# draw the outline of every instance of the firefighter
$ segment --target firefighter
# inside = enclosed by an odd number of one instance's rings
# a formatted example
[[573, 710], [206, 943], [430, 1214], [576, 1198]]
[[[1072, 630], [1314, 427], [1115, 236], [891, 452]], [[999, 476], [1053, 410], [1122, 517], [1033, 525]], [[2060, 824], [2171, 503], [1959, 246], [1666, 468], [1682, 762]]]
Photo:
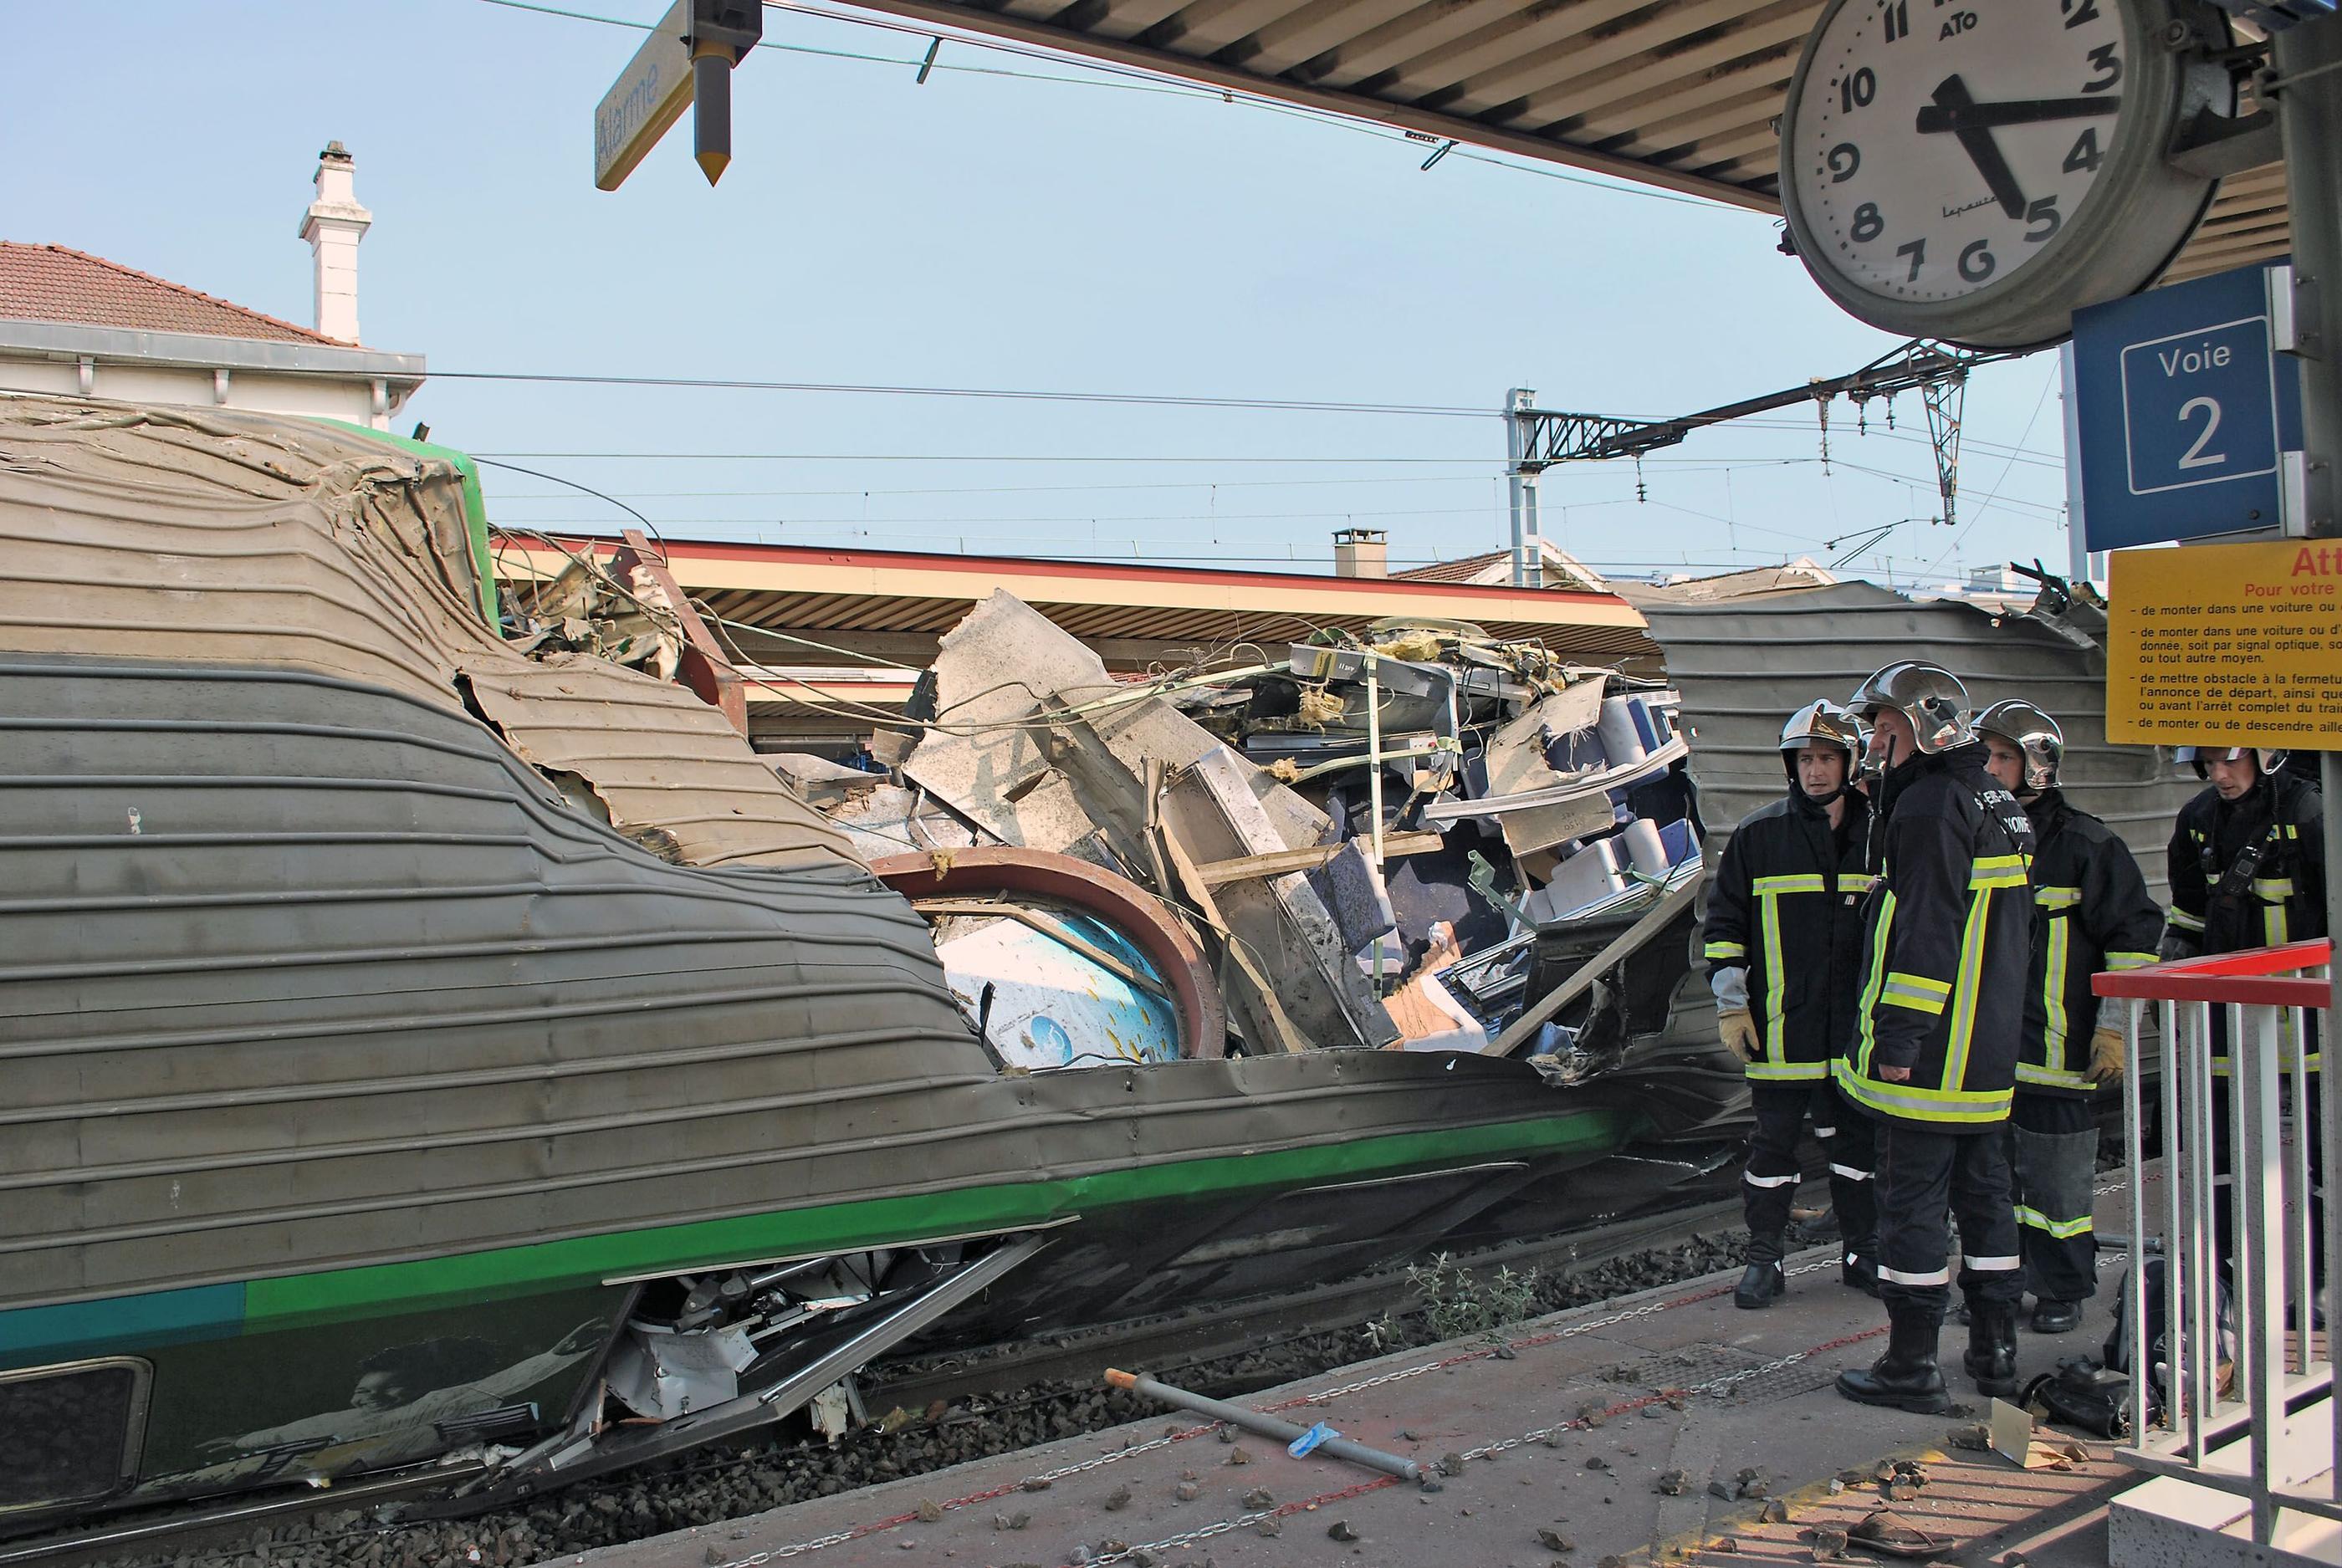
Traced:
[[[2183, 746], [2176, 755], [2209, 785], [2180, 809], [2167, 854], [2172, 904], [2161, 951], [2167, 960], [2227, 953], [2327, 935], [2321, 794], [2308, 776], [2287, 767], [2284, 751]], [[2226, 1187], [2231, 1167], [2226, 1008], [2211, 1008], [2214, 1088], [2212, 1146], [2216, 1183]], [[2312, 1125], [2307, 1141], [2312, 1189], [2314, 1273], [2323, 1277], [2321, 1094], [2309, 1093]], [[2215, 1203], [2217, 1256], [2231, 1260], [2232, 1204]], [[2311, 1034], [2308, 1071], [2319, 1069], [2317, 1037]], [[2280, 1060], [2291, 1067], [2296, 1055], [2288, 1044]]]
[[2056, 721], [2029, 701], [2011, 700], [1992, 704], [1971, 721], [1990, 753], [1987, 769], [2026, 806], [2037, 840], [2032, 875], [2035, 922], [2010, 1137], [2017, 1220], [2027, 1284], [2037, 1299], [2030, 1326], [2038, 1333], [2065, 1333], [2078, 1326], [2082, 1303], [2097, 1293], [2092, 1213], [2098, 1135], [2089, 1100], [2095, 1087], [2119, 1080], [2125, 1069], [2125, 1040], [2117, 1001], [2099, 1002], [2090, 988], [2094, 973], [2138, 967], [2155, 962], [2165, 921], [2127, 845], [2098, 819], [2069, 804], [2058, 785], [2063, 734]]
[[1891, 1326], [1887, 1350], [1867, 1369], [1841, 1373], [1838, 1392], [1861, 1403], [1938, 1413], [1950, 1403], [1937, 1356], [1950, 1282], [1945, 1215], [1951, 1211], [1963, 1243], [1960, 1283], [1972, 1315], [1967, 1368], [1983, 1393], [2007, 1396], [2017, 1392], [2015, 1316], [2023, 1284], [2005, 1134], [2015, 1080], [2033, 908], [2027, 880], [2034, 831], [2021, 805], [1984, 771], [1987, 750], [1966, 723], [1967, 691], [1956, 677], [1934, 664], [1902, 661], [1881, 669], [1860, 686], [1850, 704], [1872, 726], [1873, 804], [1880, 818], [1879, 881], [1867, 902], [1865, 984], [1857, 1007], [1857, 1034], [1834, 1068], [1842, 1094], [1875, 1116], [1877, 1273]]
[[1784, 1293], [1785, 1232], [1801, 1174], [1796, 1145], [1807, 1117], [1829, 1163], [1831, 1196], [1842, 1239], [1842, 1282], [1875, 1293], [1869, 1124], [1842, 1103], [1829, 1065], [1852, 1034], [1858, 985], [1862, 896], [1868, 889], [1869, 803], [1850, 785], [1864, 744], [1860, 726], [1851, 711], [1819, 700], [1790, 715], [1778, 744], [1787, 781], [1786, 795], [1746, 816], [1727, 842], [1710, 895], [1704, 936], [1722, 1041], [1744, 1060], [1756, 1120], [1743, 1185], [1748, 1263], [1733, 1298], [1737, 1308], [1766, 1308]]

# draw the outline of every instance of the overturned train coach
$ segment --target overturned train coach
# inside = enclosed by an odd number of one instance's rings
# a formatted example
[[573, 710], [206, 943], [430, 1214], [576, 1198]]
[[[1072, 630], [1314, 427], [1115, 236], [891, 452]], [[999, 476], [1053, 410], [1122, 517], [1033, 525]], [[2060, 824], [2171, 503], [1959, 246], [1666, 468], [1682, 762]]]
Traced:
[[1738, 1079], [1706, 1043], [1666, 1029], [1688, 969], [1691, 912], [1671, 907], [1601, 991], [1627, 1044], [1615, 1070], [1570, 1084], [1496, 1054], [1312, 1049], [1029, 1073], [1005, 1070], [953, 998], [927, 922], [686, 686], [581, 653], [525, 649], [503, 636], [476, 474], [457, 454], [315, 422], [32, 397], [0, 398], [0, 1531], [46, 1530], [104, 1509], [441, 1465], [483, 1503], [771, 1423], [896, 1345], [995, 1341], [1330, 1279], [1429, 1251], [1562, 1229], [1618, 1207], [1592, 1164], [1638, 1140], [1724, 1147]]

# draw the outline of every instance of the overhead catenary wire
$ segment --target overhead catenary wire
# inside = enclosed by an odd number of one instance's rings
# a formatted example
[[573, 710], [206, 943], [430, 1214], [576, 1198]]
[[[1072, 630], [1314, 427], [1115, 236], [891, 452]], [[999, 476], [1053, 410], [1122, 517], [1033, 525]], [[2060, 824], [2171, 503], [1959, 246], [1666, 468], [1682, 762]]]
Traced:
[[[607, 386], [1066, 403], [1114, 406], [1176, 407], [1253, 412], [1310, 413], [1436, 418], [1502, 419], [1502, 413], [1492, 408], [1243, 396], [781, 381], [737, 378], [527, 370], [450, 370], [433, 368], [431, 379]], [[345, 373], [324, 369], [314, 374], [328, 375]]]

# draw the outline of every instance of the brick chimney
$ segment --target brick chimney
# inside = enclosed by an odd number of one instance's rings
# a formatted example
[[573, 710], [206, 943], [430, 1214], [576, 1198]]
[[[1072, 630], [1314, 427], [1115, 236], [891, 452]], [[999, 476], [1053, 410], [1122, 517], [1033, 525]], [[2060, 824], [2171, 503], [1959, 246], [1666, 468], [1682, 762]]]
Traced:
[[314, 259], [315, 329], [325, 335], [355, 345], [360, 341], [357, 310], [357, 248], [373, 218], [371, 213], [356, 202], [354, 192], [354, 158], [337, 139], [324, 148], [315, 177], [316, 198], [305, 212], [298, 235], [311, 245]]
[[1357, 578], [1385, 578], [1387, 574], [1386, 534], [1385, 530], [1356, 527], [1336, 530], [1334, 534], [1335, 572], [1337, 576]]

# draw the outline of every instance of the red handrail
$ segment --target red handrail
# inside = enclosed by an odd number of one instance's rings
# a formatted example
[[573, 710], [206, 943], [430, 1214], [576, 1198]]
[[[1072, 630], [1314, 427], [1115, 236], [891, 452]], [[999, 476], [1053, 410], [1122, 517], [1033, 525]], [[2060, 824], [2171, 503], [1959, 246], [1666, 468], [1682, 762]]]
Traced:
[[2332, 960], [2332, 941], [2321, 938], [2276, 946], [2245, 950], [2094, 974], [2091, 988], [2097, 996], [2162, 1001], [2256, 1004], [2313, 1009], [2328, 1007], [2332, 994], [2331, 982], [2322, 978], [2284, 977], [2288, 972], [2325, 965]]

